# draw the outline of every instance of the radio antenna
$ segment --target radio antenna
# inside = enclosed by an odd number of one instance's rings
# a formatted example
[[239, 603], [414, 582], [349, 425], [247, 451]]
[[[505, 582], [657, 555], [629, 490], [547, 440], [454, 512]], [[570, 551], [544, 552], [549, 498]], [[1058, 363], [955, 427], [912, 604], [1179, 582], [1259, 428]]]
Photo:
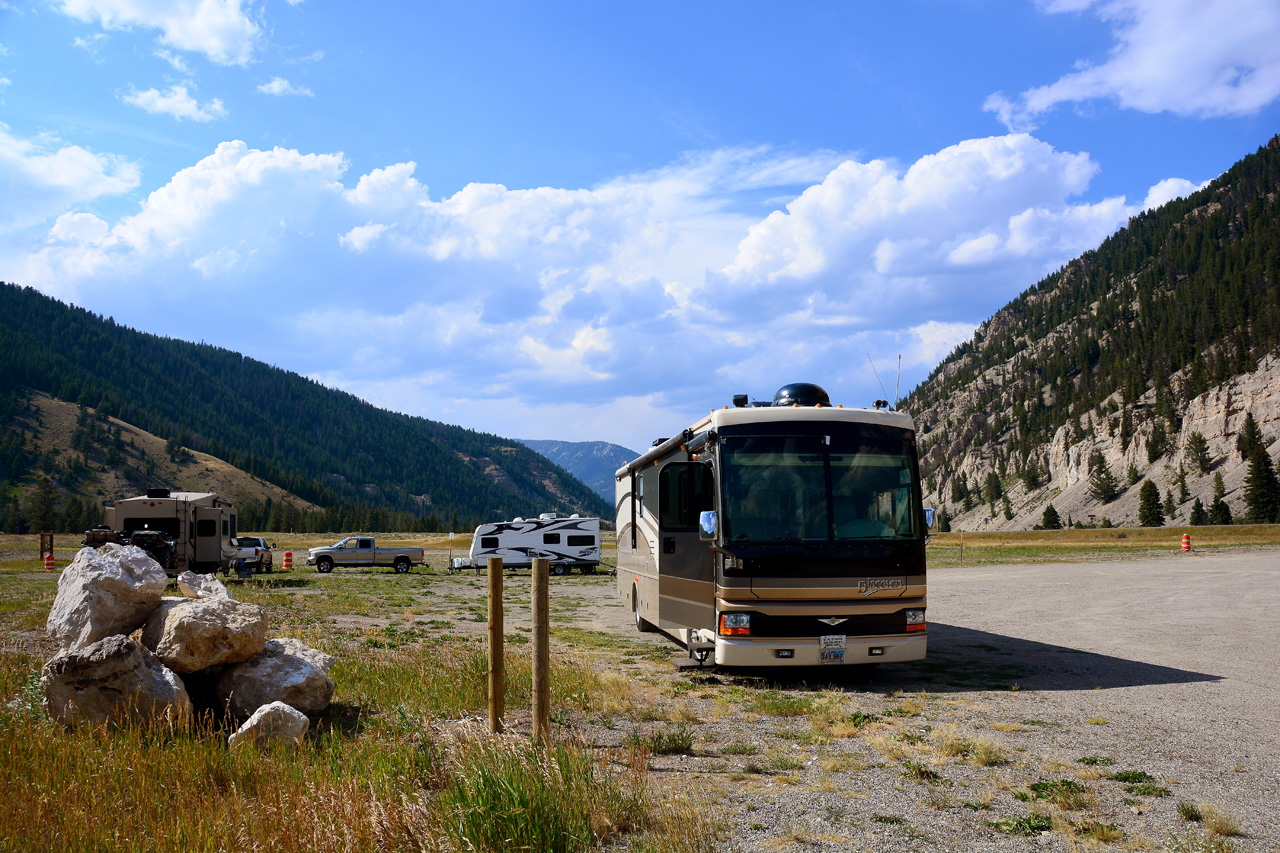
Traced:
[[897, 378], [895, 382], [895, 401], [894, 406], [895, 410], [898, 409], [898, 395], [900, 386], [901, 366], [901, 353], [898, 356], [898, 363]]
[[881, 387], [883, 393], [887, 398], [887, 393], [879, 376], [873, 360], [871, 358], [869, 352], [867, 355], [868, 360], [872, 367], [877, 380]]

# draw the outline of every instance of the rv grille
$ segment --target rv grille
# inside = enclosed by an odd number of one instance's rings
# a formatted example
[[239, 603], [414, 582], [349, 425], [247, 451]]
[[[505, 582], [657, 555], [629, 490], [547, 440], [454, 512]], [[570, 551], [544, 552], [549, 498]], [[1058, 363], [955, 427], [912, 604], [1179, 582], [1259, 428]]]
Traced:
[[844, 619], [845, 621], [832, 625], [821, 620], [829, 617], [807, 616], [785, 616], [751, 613], [751, 636], [757, 638], [807, 638], [835, 634], [843, 634], [849, 636], [868, 636], [906, 634], [906, 618], [904, 610], [895, 613], [842, 616], [832, 616], [831, 619]]

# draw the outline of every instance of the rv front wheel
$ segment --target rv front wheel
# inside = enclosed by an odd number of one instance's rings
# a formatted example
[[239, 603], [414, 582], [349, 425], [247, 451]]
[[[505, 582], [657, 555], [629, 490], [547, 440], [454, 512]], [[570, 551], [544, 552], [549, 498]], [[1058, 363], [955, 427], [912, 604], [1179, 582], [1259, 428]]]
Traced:
[[646, 633], [654, 632], [656, 630], [653, 624], [643, 618], [640, 614], [637, 588], [633, 585], [632, 596], [632, 606], [636, 627], [639, 632]]

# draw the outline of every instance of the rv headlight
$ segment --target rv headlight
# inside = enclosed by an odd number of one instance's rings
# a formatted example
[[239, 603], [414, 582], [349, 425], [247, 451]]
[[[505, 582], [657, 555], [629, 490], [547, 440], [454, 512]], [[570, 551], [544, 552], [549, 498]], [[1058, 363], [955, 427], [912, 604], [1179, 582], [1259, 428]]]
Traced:
[[926, 630], [925, 609], [908, 609], [904, 611], [906, 619], [906, 630], [910, 632]]
[[722, 613], [720, 617], [720, 628], [719, 633], [723, 636], [750, 635], [750, 613]]

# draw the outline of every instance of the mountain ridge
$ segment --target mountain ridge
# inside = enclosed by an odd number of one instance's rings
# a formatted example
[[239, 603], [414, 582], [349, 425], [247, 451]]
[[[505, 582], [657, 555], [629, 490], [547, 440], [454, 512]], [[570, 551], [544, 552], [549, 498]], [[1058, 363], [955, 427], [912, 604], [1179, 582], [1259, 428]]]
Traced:
[[[1197, 500], [1209, 506], [1220, 474], [1226, 503], [1236, 518], [1248, 510], [1244, 489], [1249, 462], [1233, 449], [1249, 414], [1273, 460], [1280, 449], [1280, 402], [1270, 392], [1280, 381], [1280, 137], [1275, 137], [1200, 191], [1132, 218], [1126, 227], [1024, 292], [989, 318], [904, 399], [902, 406], [916, 415], [927, 498], [968, 530], [1026, 529], [1039, 522], [1050, 503], [1065, 522], [1137, 524], [1139, 485], [1154, 482], [1170, 520], [1187, 523]], [[1090, 495], [1089, 480], [1103, 463], [1123, 486], [1118, 499], [1104, 502]], [[1207, 471], [1188, 470], [1188, 448], [1196, 434], [1208, 445]]]

